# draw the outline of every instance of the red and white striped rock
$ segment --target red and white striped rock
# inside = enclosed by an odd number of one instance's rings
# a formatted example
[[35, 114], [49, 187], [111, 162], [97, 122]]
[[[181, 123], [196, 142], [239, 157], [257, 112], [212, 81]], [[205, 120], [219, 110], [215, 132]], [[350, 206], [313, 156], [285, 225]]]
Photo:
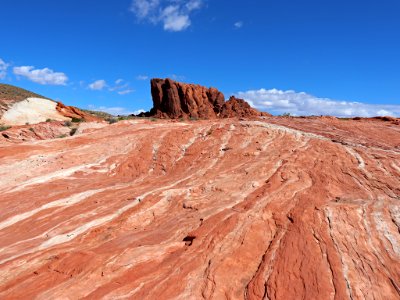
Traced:
[[221, 120], [188, 122], [158, 121], [126, 121], [68, 138], [0, 146], [0, 299], [322, 299], [398, 299], [400, 295], [400, 129], [398, 125], [377, 121], [342, 121], [331, 119], [268, 118], [262, 121]]

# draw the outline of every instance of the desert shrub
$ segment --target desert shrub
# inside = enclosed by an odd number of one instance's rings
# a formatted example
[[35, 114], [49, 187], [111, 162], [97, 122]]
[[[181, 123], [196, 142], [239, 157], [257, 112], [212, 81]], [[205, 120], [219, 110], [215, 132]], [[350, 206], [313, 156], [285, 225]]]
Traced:
[[155, 118], [150, 118], [150, 121], [155, 122], [158, 120]]
[[9, 129], [12, 127], [10, 126], [4, 125], [0, 125], [0, 131], [4, 131]]
[[64, 126], [68, 127], [72, 126], [72, 122], [70, 121], [65, 121], [64, 124]]
[[284, 117], [291, 117], [291, 114], [286, 112], [281, 115]]
[[67, 134], [64, 134], [57, 136], [57, 138], [63, 138], [67, 137]]
[[75, 118], [74, 116], [71, 120], [72, 123], [76, 123], [85, 122], [85, 119], [83, 118]]
[[49, 118], [45, 120], [47, 121], [45, 122], [52, 122], [53, 120]]
[[31, 132], [35, 132], [34, 128], [30, 127], [29, 129]]
[[111, 118], [107, 120], [109, 124], [113, 124], [118, 122], [119, 120], [119, 118]]
[[104, 112], [99, 111], [95, 111], [82, 109], [80, 110], [82, 111], [92, 115], [105, 120], [107, 121], [109, 119], [113, 117], [112, 115]]
[[128, 120], [136, 118], [133, 116], [128, 115], [130, 116], [118, 116], [118, 119], [119, 121], [124, 120]]

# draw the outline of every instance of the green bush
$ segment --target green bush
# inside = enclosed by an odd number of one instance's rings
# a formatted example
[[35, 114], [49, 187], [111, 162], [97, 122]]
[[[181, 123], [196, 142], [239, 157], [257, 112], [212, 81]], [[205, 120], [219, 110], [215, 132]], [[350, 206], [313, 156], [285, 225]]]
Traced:
[[72, 126], [72, 122], [70, 121], [65, 121], [64, 124], [64, 126], [68, 127]]
[[45, 120], [47, 121], [45, 122], [52, 122], [53, 120], [49, 118]]
[[56, 138], [64, 138], [68, 136], [65, 134], [61, 134], [63, 135], [60, 135]]
[[120, 121], [125, 120], [129, 120], [135, 118], [131, 116], [118, 116], [118, 120]]
[[10, 126], [4, 125], [0, 125], [0, 131], [4, 131], [9, 129], [12, 127]]
[[81, 118], [75, 118], [75, 117], [71, 119], [71, 122], [76, 123], [85, 122], [85, 119]]
[[120, 120], [117, 118], [111, 118], [107, 120], [109, 124], [113, 124], [118, 122]]

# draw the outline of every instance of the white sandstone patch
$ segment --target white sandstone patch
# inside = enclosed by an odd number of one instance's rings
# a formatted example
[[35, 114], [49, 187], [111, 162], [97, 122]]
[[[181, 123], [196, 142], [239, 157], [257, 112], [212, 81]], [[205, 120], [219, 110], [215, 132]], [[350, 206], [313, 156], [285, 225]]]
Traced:
[[48, 119], [57, 120], [69, 120], [69, 118], [65, 117], [56, 110], [57, 103], [53, 101], [45, 99], [39, 98], [28, 98], [24, 100], [16, 103], [11, 106], [3, 115], [0, 120], [0, 123], [11, 125], [25, 125], [26, 123], [33, 124], [44, 122]]

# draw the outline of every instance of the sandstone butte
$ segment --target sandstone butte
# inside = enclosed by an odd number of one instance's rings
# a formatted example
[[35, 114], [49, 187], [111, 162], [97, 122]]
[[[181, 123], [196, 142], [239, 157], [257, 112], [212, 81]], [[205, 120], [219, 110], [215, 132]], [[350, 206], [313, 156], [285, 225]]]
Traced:
[[221, 118], [244, 117], [249, 118], [263, 116], [270, 116], [270, 114], [260, 112], [250, 107], [248, 103], [241, 99], [238, 99], [233, 96], [225, 103], [225, 95], [215, 88], [207, 88], [199, 85], [182, 83], [169, 79], [151, 79], [151, 91], [153, 99], [153, 109], [146, 115], [161, 118], [170, 118], [174, 119], [181, 118], [189, 118], [212, 119]]
[[0, 144], [0, 299], [400, 299], [400, 128], [396, 119], [372, 119], [342, 120], [330, 117], [308, 118], [264, 117], [259, 119], [165, 120], [135, 119], [95, 128], [67, 138], [13, 143], [4, 138]]

